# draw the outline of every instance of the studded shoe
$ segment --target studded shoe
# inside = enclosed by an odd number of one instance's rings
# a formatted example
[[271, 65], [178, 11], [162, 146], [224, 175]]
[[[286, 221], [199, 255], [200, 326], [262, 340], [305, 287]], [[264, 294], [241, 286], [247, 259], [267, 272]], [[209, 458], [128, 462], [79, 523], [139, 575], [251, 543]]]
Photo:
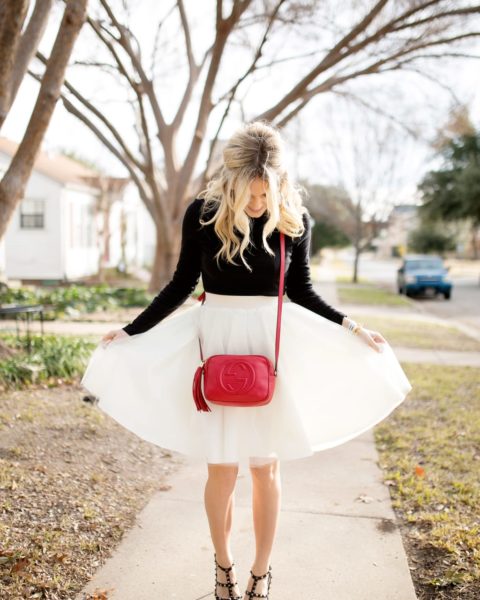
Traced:
[[[215, 586], [215, 600], [242, 600], [242, 596], [232, 596], [232, 588], [237, 584], [231, 581], [231, 572], [235, 563], [233, 563], [228, 567], [223, 567], [217, 563], [216, 554], [214, 555], [215, 561], [215, 579], [216, 577]], [[217, 586], [226, 587], [228, 588], [228, 597], [222, 597], [218, 596], [217, 591]], [[218, 581], [218, 574], [217, 567], [226, 573], [225, 574], [227, 581], [226, 583]]]
[[[253, 579], [253, 585], [250, 591], [247, 590], [245, 593], [250, 599], [255, 598], [263, 598], [268, 600], [272, 576], [271, 572], [272, 568], [270, 564], [268, 571], [262, 575], [255, 575], [251, 569], [250, 572], [251, 576]], [[255, 591], [257, 584], [260, 579], [263, 579], [268, 576], [268, 586], [266, 594], [261, 594], [255, 593]]]

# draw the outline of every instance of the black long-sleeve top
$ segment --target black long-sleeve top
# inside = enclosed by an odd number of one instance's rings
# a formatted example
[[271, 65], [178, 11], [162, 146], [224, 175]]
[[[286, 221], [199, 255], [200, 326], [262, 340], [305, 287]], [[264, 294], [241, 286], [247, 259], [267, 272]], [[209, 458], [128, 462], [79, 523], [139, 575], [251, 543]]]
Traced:
[[[250, 237], [252, 244], [245, 249], [244, 256], [252, 271], [248, 271], [238, 254], [234, 259], [237, 265], [231, 264], [220, 258], [218, 268], [215, 256], [221, 246], [221, 242], [214, 230], [214, 224], [202, 226], [199, 222], [203, 199], [197, 197], [187, 207], [182, 224], [182, 237], [180, 255], [172, 278], [145, 309], [131, 322], [123, 328], [129, 335], [145, 332], [178, 308], [194, 291], [201, 275], [205, 292], [230, 295], [257, 295], [278, 296], [278, 291], [280, 268], [280, 234], [277, 228], [267, 238], [269, 245], [275, 253], [275, 258], [263, 248], [262, 235], [263, 226], [268, 217], [266, 211], [259, 217], [250, 217]], [[311, 239], [311, 228], [308, 214], [304, 212], [303, 219], [305, 230], [302, 236], [294, 238], [285, 234], [285, 268], [284, 291], [290, 300], [340, 325], [346, 315], [328, 304], [314, 291], [310, 276], [309, 256]], [[211, 214], [204, 214], [203, 219], [207, 221]]]

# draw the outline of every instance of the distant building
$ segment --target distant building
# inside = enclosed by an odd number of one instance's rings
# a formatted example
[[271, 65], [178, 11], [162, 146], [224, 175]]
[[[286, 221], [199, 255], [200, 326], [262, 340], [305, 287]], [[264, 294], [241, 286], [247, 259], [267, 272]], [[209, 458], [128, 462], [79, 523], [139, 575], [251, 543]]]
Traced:
[[418, 223], [418, 206], [414, 204], [399, 204], [393, 208], [388, 217], [388, 223], [387, 227], [383, 228], [373, 243], [377, 249], [376, 255], [380, 258], [386, 258], [398, 256], [403, 256], [407, 250], [407, 240], [409, 233], [417, 227]]
[[[150, 265], [153, 259], [155, 236], [152, 220], [138, 195], [137, 189], [128, 179], [104, 176], [65, 156], [39, 152], [24, 197], [16, 208], [4, 237], [0, 242], [0, 270], [3, 278], [27, 281], [70, 281], [96, 274], [100, 267], [116, 267], [125, 264], [131, 267], [141, 267]], [[6, 170], [18, 146], [16, 142], [0, 136], [0, 178]]]
[[[420, 220], [418, 216], [418, 205], [410, 204], [401, 204], [394, 207], [390, 213], [388, 219], [388, 225], [379, 234], [373, 243], [377, 250], [376, 255], [380, 258], [403, 256], [406, 252], [411, 250], [407, 247], [408, 234], [420, 225]], [[456, 242], [456, 248], [452, 251], [445, 254], [457, 258], [472, 258], [475, 254], [472, 227], [470, 220], [464, 220], [462, 221], [454, 221], [443, 224], [444, 231], [455, 236]]]

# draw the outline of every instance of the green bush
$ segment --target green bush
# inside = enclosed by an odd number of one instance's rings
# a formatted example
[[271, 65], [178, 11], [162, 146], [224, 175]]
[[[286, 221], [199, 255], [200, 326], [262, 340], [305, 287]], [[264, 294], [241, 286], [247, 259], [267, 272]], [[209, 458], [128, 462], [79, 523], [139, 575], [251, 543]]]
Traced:
[[35, 288], [21, 288], [4, 290], [0, 292], [0, 303], [5, 304], [9, 303], [30, 304], [43, 304], [47, 306], [44, 316], [46, 320], [57, 318], [66, 314], [72, 309], [85, 313], [124, 307], [143, 307], [149, 305], [153, 295], [143, 288], [112, 288], [103, 284], [96, 286], [78, 286], [74, 285], [66, 287], [46, 288], [39, 287]]
[[[82, 337], [47, 335], [30, 335], [30, 354], [27, 347], [28, 341], [26, 337], [17, 338], [14, 334], [2, 334], [0, 338], [8, 347], [19, 351], [15, 356], [0, 360], [0, 382], [4, 388], [14, 388], [27, 386], [32, 383], [34, 379], [38, 382], [45, 381], [50, 382], [59, 378], [71, 380], [84, 372], [88, 359], [96, 344], [92, 341]], [[29, 366], [40, 367], [36, 374]]]

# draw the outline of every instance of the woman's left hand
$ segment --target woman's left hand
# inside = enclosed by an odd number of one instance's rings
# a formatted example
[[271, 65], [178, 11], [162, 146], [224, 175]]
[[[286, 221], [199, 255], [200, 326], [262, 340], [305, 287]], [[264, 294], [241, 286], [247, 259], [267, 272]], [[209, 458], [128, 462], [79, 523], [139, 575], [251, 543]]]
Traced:
[[378, 352], [383, 352], [384, 348], [383, 344], [387, 342], [384, 337], [378, 332], [362, 327], [358, 333], [357, 332], [358, 337], [362, 338], [368, 345]]

